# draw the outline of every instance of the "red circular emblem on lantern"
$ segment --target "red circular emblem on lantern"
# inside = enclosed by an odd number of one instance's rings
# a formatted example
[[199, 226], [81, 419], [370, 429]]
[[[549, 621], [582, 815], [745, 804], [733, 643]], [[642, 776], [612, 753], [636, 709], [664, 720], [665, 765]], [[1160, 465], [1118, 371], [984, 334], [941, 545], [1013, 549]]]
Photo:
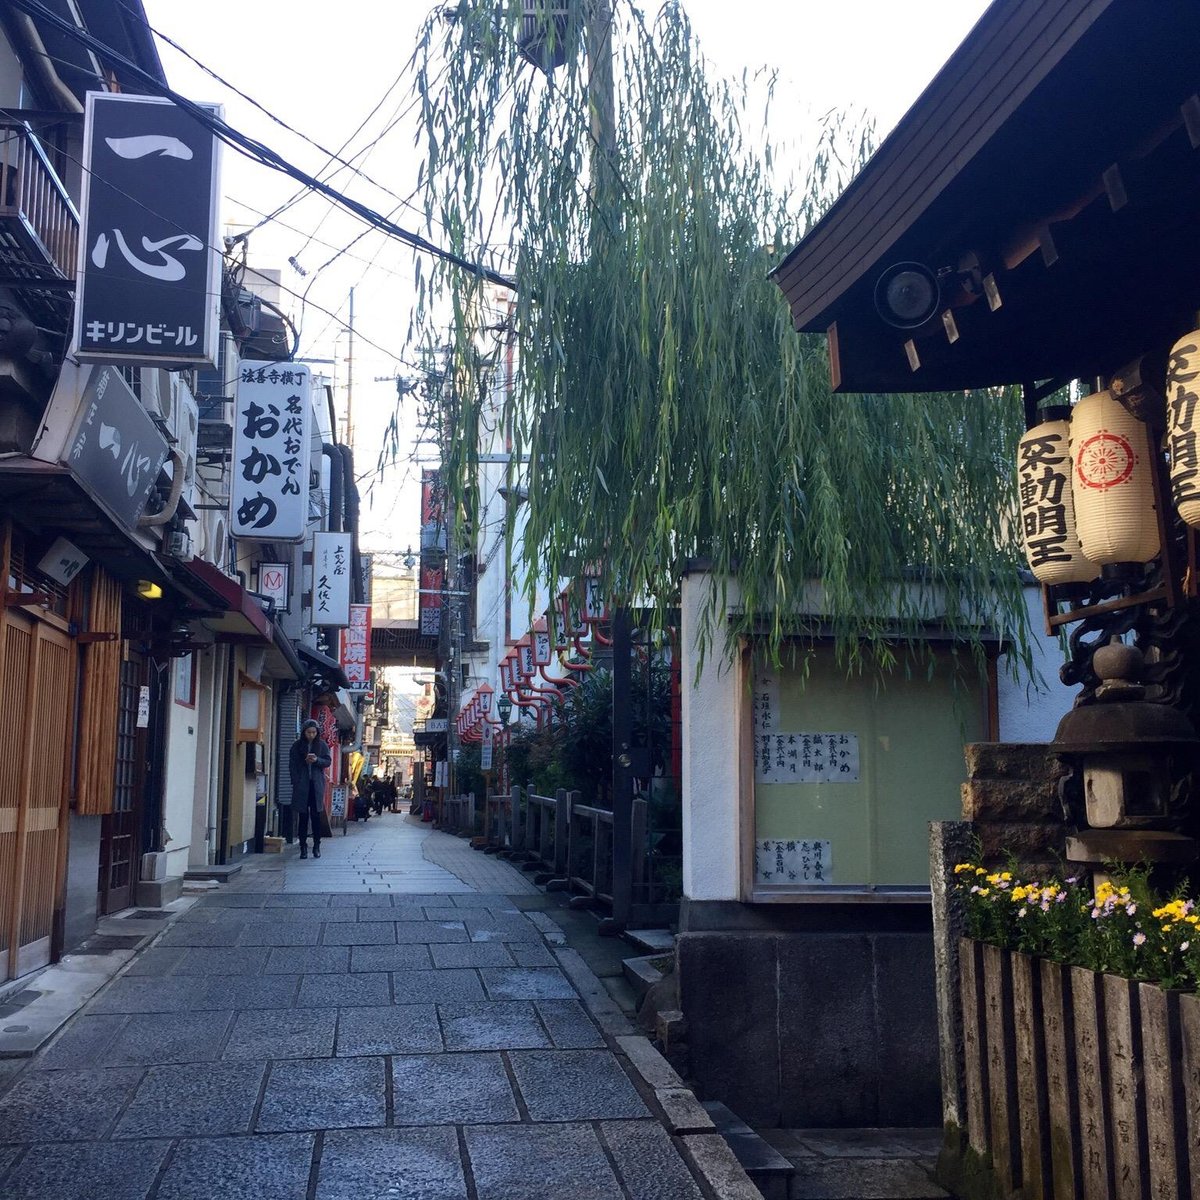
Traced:
[[1081, 443], [1076, 458], [1076, 473], [1081, 483], [1086, 487], [1103, 490], [1117, 486], [1128, 480], [1132, 474], [1136, 460], [1133, 449], [1129, 441], [1121, 435], [1105, 430], [1101, 430]]

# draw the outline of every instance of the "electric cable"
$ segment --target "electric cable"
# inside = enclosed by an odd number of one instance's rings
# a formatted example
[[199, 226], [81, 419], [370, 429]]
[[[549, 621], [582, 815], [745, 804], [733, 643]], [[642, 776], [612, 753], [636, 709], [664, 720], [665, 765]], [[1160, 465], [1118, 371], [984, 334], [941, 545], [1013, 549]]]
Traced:
[[9, 0], [10, 4], [27, 15], [38, 19], [91, 49], [111, 65], [119, 67], [149, 90], [170, 100], [222, 140], [244, 155], [293, 178], [330, 199], [366, 223], [375, 226], [424, 253], [456, 266], [479, 278], [515, 290], [514, 281], [481, 264], [464, 258], [395, 223], [368, 206], [347, 196], [292, 164], [277, 152], [238, 130], [159, 81], [156, 77], [103, 42], [59, 16], [37, 0]]

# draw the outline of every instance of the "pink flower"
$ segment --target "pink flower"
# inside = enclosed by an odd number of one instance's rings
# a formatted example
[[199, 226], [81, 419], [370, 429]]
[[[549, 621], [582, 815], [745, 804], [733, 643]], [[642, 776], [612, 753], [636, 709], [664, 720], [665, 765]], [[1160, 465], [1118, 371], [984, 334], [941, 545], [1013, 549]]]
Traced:
[[1040, 905], [1041, 910], [1044, 912], [1048, 912], [1050, 906], [1049, 901], [1043, 900]]
[[1190, 941], [1185, 941], [1180, 944], [1180, 950], [1185, 951], [1189, 949], [1190, 945]]
[[1139, 947], [1145, 943], [1146, 939], [1146, 935], [1140, 931], [1134, 935], [1132, 940], [1134, 945]]
[[1127, 905], [1126, 911], [1130, 915], [1135, 914], [1137, 910], [1137, 906], [1134, 902]]
[[1018, 912], [1018, 918], [1024, 918], [1027, 913], [1027, 907], [1022, 907]]

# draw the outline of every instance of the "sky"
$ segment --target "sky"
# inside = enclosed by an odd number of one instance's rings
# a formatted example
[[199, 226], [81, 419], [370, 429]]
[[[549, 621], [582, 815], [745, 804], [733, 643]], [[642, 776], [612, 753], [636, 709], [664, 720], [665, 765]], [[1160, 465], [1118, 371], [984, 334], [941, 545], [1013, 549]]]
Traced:
[[[431, 6], [427, 0], [208, 0], [199, 8], [172, 0], [144, 0], [149, 24], [303, 135], [335, 151], [378, 104], [378, 111], [341, 157], [348, 157], [392, 126], [357, 165], [387, 191], [346, 171], [331, 177], [331, 184], [384, 213], [397, 207], [397, 197], [420, 207], [415, 117], [406, 80], [393, 87], [413, 51]], [[284, 304], [301, 328], [300, 356], [335, 361], [313, 367], [335, 377], [340, 412], [346, 403], [349, 294], [354, 289], [353, 395], [356, 465], [364, 498], [361, 535], [366, 550], [401, 552], [417, 543], [420, 468], [431, 464], [432, 447], [413, 446], [412, 400], [401, 412], [408, 458], [378, 477], [375, 470], [384, 430], [396, 406], [395, 377], [412, 373], [404, 362], [406, 332], [413, 303], [414, 250], [380, 232], [370, 232], [333, 262], [325, 264], [364, 232], [362, 223], [312, 194], [250, 236], [250, 265], [283, 270]], [[988, 6], [979, 0], [683, 0], [705, 54], [722, 73], [733, 75], [766, 66], [780, 72], [775, 111], [800, 137], [831, 109], [852, 109], [873, 115], [880, 137], [892, 128]], [[327, 157], [206, 74], [166, 43], [158, 46], [170, 85], [193, 100], [223, 103], [226, 120], [314, 174]], [[300, 190], [298, 184], [226, 148], [222, 171], [222, 219], [243, 230]], [[417, 230], [418, 212], [400, 205], [393, 219]], [[657, 0], [635, 0], [646, 14], [657, 10]]]

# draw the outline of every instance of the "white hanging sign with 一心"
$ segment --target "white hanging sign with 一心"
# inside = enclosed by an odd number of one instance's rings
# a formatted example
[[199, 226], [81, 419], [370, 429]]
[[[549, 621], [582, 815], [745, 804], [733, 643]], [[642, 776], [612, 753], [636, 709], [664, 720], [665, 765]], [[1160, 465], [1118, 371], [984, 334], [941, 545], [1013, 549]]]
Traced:
[[831, 844], [830, 840], [812, 840], [764, 839], [755, 841], [755, 884], [761, 886], [823, 885], [832, 883]]
[[350, 615], [352, 540], [350, 534], [321, 532], [314, 535], [313, 548], [312, 623], [316, 626], [348, 627]]
[[232, 533], [237, 538], [264, 541], [301, 541], [308, 524], [309, 465], [311, 430], [311, 379], [307, 368], [296, 364], [244, 360], [240, 364], [235, 406], [232, 474], [230, 506]]
[[756, 782], [763, 784], [794, 783], [858, 783], [860, 776], [860, 755], [858, 734], [845, 732], [774, 732], [755, 731], [755, 762]]

